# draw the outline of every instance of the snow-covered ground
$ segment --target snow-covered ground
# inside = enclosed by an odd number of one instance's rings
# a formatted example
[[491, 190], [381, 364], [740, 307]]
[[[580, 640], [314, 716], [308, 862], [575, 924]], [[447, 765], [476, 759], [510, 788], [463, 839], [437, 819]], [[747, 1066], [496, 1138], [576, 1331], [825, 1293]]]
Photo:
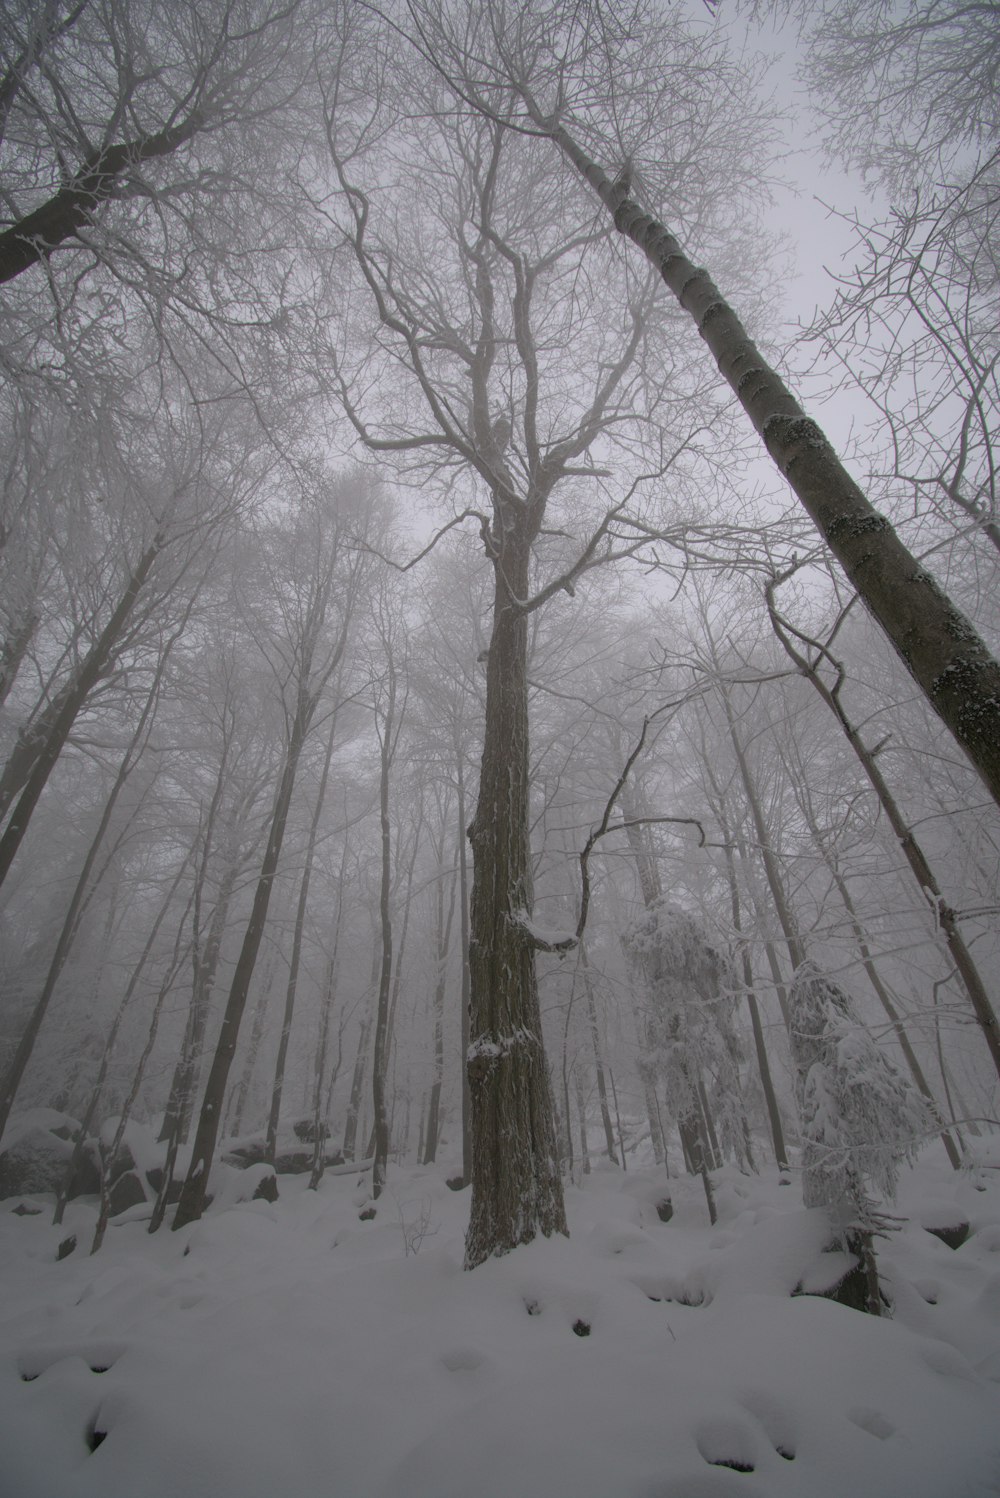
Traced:
[[[95, 1211], [85, 1198], [73, 1203], [60, 1230], [45, 1215], [15, 1215], [16, 1198], [0, 1206], [0, 1492], [4, 1498], [762, 1498], [971, 1498], [1000, 1493], [1000, 1178], [994, 1169], [956, 1177], [934, 1155], [905, 1174], [897, 1210], [911, 1218], [880, 1251], [895, 1318], [878, 1320], [793, 1289], [830, 1276], [822, 1217], [801, 1209], [797, 1186], [724, 1172], [719, 1176], [719, 1226], [709, 1229], [700, 1182], [673, 1182], [674, 1219], [661, 1224], [654, 1208], [665, 1187], [661, 1174], [598, 1170], [567, 1195], [572, 1238], [538, 1242], [465, 1274], [461, 1244], [469, 1196], [446, 1188], [447, 1169], [395, 1170], [374, 1220], [358, 1220], [368, 1197], [355, 1176], [330, 1176], [311, 1194], [303, 1177], [283, 1178], [279, 1203], [216, 1204], [201, 1223], [149, 1237], [141, 1219], [112, 1224], [100, 1255], [86, 1256]], [[968, 1219], [972, 1235], [954, 1251], [926, 1229]], [[81, 1247], [57, 1263], [57, 1243], [72, 1231]]]

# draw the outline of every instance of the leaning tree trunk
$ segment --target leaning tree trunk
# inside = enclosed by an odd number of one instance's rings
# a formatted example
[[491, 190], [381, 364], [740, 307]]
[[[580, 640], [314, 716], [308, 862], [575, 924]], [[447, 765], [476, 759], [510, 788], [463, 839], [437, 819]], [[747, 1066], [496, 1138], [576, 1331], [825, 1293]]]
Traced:
[[847, 472], [820, 427], [807, 416], [774, 369], [770, 367], [705, 269], [695, 266], [673, 234], [629, 197], [627, 180], [612, 181], [560, 124], [529, 104], [535, 120], [600, 197], [619, 232], [636, 244], [690, 317], [761, 438], [769, 456], [790, 485], [865, 604], [882, 627], [925, 697], [964, 751], [994, 799], [1000, 805], [1000, 667], [972, 625], [904, 545], [886, 517], [879, 513]]
[[111, 823], [115, 808], [127, 781], [138, 760], [160, 693], [163, 676], [171, 649], [179, 635], [179, 630], [167, 643], [161, 654], [140, 718], [121, 761], [75, 886], [43, 986], [0, 1086], [0, 1139], [4, 1132], [14, 1100], [60, 977], [65, 967], [89, 902], [107, 865], [92, 883], [96, 862]]
[[527, 925], [533, 904], [529, 838], [529, 745], [527, 685], [527, 618], [512, 599], [529, 596], [529, 539], [525, 514], [503, 513], [502, 554], [497, 562], [492, 636], [488, 653], [484, 740], [478, 803], [470, 830], [474, 869], [470, 928], [471, 1034], [467, 1063], [471, 1099], [473, 1163], [471, 1212], [464, 1263], [468, 1269], [541, 1235], [567, 1232], [554, 1129], [550, 1080], [543, 1047], [534, 949]]
[[[961, 931], [956, 910], [945, 901], [941, 887], [922, 847], [908, 823], [876, 760], [876, 753], [867, 747], [842, 702], [843, 668], [836, 662], [837, 680], [832, 690], [820, 675], [816, 662], [810, 660], [791, 642], [787, 622], [778, 615], [769, 591], [768, 604], [772, 627], [784, 649], [836, 718], [878, 799], [903, 854], [931, 910], [933, 919], [942, 932], [999, 1077], [1000, 1073], [1000, 1031], [993, 1005], [978, 967]], [[809, 640], [806, 647], [819, 643]]]
[[[71, 681], [53, 702], [51, 715], [45, 713], [43, 723], [36, 723], [31, 735], [30, 764], [25, 758], [23, 778], [18, 786], [21, 792], [0, 842], [0, 885], [5, 880], [48, 779], [65, 745], [77, 717], [92, 690], [107, 671], [120, 644], [140, 594], [165, 543], [163, 533], [157, 533], [136, 564], [116, 608]], [[9, 762], [4, 776], [12, 770]]]

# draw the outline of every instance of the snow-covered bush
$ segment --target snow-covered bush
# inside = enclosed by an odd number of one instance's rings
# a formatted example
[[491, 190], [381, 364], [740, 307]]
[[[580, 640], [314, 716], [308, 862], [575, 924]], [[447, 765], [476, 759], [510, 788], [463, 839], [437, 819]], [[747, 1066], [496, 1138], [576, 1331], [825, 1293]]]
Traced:
[[702, 920], [662, 898], [649, 906], [625, 932], [622, 942], [645, 992], [645, 1052], [639, 1066], [652, 1083], [664, 1084], [669, 1108], [684, 1130], [701, 1133], [705, 1101], [710, 1105], [711, 1117], [703, 1122], [716, 1126], [721, 1150], [745, 1164], [746, 1144], [739, 1074], [741, 1051], [734, 1023], [736, 992], [728, 949], [712, 939]]
[[868, 1234], [879, 1226], [880, 1218], [866, 1192], [869, 1185], [882, 1197], [893, 1198], [901, 1162], [914, 1157], [920, 1137], [933, 1123], [920, 1096], [883, 1053], [856, 1014], [848, 995], [809, 961], [798, 967], [790, 993], [791, 1048], [796, 1070], [802, 1133], [803, 1196], [806, 1207], [827, 1207], [837, 1236], [844, 1238], [851, 1227]]

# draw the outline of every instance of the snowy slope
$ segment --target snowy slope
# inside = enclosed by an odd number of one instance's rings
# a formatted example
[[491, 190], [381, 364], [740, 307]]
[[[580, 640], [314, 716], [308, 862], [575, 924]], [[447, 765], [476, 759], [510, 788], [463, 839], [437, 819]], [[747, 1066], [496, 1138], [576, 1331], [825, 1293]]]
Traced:
[[793, 1289], [829, 1274], [823, 1218], [800, 1208], [796, 1186], [722, 1173], [719, 1227], [708, 1228], [699, 1182], [673, 1182], [674, 1219], [661, 1224], [653, 1207], [665, 1184], [659, 1174], [599, 1170], [567, 1194], [572, 1239], [537, 1242], [468, 1274], [460, 1268], [468, 1195], [447, 1190], [444, 1169], [395, 1171], [374, 1221], [358, 1220], [367, 1195], [354, 1176], [328, 1177], [317, 1194], [284, 1177], [280, 1202], [216, 1206], [199, 1225], [149, 1237], [141, 1220], [112, 1225], [102, 1253], [54, 1261], [58, 1242], [70, 1230], [86, 1245], [94, 1208], [76, 1201], [59, 1230], [40, 1217], [0, 1211], [0, 1493], [5, 1498], [516, 1498], [975, 1498], [1000, 1493], [1000, 1189], [995, 1171], [957, 1178], [933, 1159], [905, 1176], [900, 1207], [934, 1226], [965, 1216], [974, 1231], [953, 1251], [912, 1219], [882, 1250], [881, 1267], [897, 1308], [893, 1321], [873, 1319]]

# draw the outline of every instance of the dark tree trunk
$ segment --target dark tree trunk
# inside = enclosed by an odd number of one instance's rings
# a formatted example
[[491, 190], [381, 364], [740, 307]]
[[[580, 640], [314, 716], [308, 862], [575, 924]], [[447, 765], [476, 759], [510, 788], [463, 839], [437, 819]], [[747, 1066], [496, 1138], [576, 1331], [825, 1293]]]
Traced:
[[471, 1038], [467, 1064], [472, 1106], [473, 1159], [471, 1216], [466, 1243], [467, 1269], [536, 1237], [567, 1232], [554, 1131], [551, 1086], [542, 1040], [534, 948], [525, 924], [533, 905], [529, 837], [529, 753], [527, 683], [527, 618], [511, 599], [528, 597], [530, 538], [524, 513], [501, 514], [502, 556], [497, 563], [492, 636], [488, 654], [484, 742], [478, 805], [470, 830], [474, 869], [470, 932]]
[[378, 1199], [386, 1183], [390, 1137], [386, 1092], [390, 1030], [389, 1017], [393, 956], [391, 912], [392, 856], [390, 810], [390, 776], [395, 736], [396, 672], [390, 649], [389, 655], [386, 705], [379, 732], [380, 758], [379, 800], [381, 860], [379, 913], [381, 944], [373, 1055], [373, 1110], [374, 1160], [372, 1178], [373, 1198]]
[[276, 1158], [277, 1140], [287, 1055], [294, 1013], [312, 871], [319, 825], [325, 798], [336, 733], [337, 715], [335, 710], [331, 717], [331, 723], [314, 811], [310, 826], [296, 910], [291, 953], [280, 1036], [275, 1065], [271, 1099], [266, 1131], [265, 1160], [273, 1166]]
[[[444, 868], [440, 867], [436, 895], [436, 975], [432, 1002], [433, 1024], [433, 1079], [429, 1095], [421, 1154], [423, 1164], [431, 1164], [435, 1162], [440, 1130], [440, 1104], [444, 1070], [444, 1005], [447, 982], [447, 970], [456, 897], [456, 879], [452, 875], [446, 915], [445, 909]], [[441, 849], [443, 855], [444, 838], [442, 832]], [[464, 832], [461, 839], [464, 844]]]
[[75, 175], [46, 202], [0, 234], [0, 284], [7, 282], [51, 255], [52, 251], [92, 225], [95, 213], [102, 204], [113, 197], [127, 196], [135, 190], [129, 182], [130, 173], [143, 162], [170, 154], [194, 136], [202, 125], [201, 115], [194, 111], [185, 121], [152, 134], [105, 147], [83, 164]]
[[[363, 1093], [363, 1086], [374, 1019], [374, 1013], [369, 1013], [363, 1021], [360, 1029], [346, 1116], [343, 1149], [345, 1160], [354, 1160], [356, 1156], [357, 1137]], [[378, 961], [378, 947], [374, 961]]]
[[472, 1101], [467, 1062], [471, 1037], [470, 912], [465, 791], [461, 747], [456, 745], [458, 838], [459, 846], [459, 899], [461, 946], [461, 1012], [460, 1016], [461, 1058], [462, 1177], [463, 1185], [470, 1184], [472, 1177]]

